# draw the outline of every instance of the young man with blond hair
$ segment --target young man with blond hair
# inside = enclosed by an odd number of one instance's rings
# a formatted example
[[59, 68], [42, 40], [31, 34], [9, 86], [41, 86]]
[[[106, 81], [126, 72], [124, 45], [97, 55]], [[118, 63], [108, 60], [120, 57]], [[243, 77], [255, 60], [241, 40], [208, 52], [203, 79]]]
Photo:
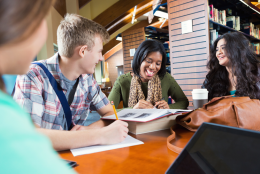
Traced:
[[104, 27], [92, 21], [75, 14], [67, 14], [63, 21], [59, 25], [57, 33], [59, 52], [49, 59], [40, 61], [48, 70], [60, 86], [66, 98], [72, 104], [68, 105], [71, 111], [71, 126], [67, 126], [67, 117], [60, 100], [50, 83], [48, 76], [43, 69], [37, 64], [32, 64], [29, 71], [26, 75], [18, 76], [15, 87], [14, 98], [30, 115], [38, 131], [46, 135], [51, 139], [53, 146], [56, 150], [62, 150], [100, 144], [112, 144], [122, 142], [126, 137], [128, 132], [127, 123], [118, 120], [110, 125], [105, 126], [102, 120], [87, 125], [90, 110], [97, 111], [101, 117], [114, 114], [113, 109], [107, 98], [102, 92], [99, 86], [93, 77], [93, 73], [98, 62], [103, 60], [102, 51], [104, 42], [108, 41], [109, 36]]

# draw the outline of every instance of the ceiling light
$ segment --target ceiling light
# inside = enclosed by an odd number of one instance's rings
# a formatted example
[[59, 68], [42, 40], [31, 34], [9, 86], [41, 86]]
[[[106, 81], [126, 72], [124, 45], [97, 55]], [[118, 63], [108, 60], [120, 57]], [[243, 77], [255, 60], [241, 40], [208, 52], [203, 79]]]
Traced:
[[132, 18], [132, 25], [134, 23], [136, 10], [137, 6], [137, 4], [134, 8], [134, 10]]

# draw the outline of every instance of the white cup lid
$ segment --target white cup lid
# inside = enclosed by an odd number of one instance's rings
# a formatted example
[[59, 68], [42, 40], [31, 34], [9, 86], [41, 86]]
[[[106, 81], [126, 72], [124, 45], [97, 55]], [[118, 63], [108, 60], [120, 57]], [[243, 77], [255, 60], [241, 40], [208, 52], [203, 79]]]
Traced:
[[192, 93], [208, 93], [207, 89], [193, 89]]

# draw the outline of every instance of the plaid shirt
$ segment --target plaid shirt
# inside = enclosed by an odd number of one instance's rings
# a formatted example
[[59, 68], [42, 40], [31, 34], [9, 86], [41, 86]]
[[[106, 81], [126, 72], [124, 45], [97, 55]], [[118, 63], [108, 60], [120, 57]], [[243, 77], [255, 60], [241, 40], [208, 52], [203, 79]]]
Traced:
[[[43, 128], [51, 129], [64, 130], [68, 130], [66, 122], [66, 118], [61, 104], [54, 90], [51, 85], [47, 76], [43, 70], [38, 65], [32, 64], [29, 71], [26, 75], [18, 76], [16, 82], [14, 98], [31, 116], [35, 124], [36, 124]], [[95, 79], [94, 79], [92, 74], [82, 74], [79, 78], [79, 83], [75, 93], [74, 98], [70, 106], [72, 114], [72, 125], [82, 125], [86, 124], [90, 109], [95, 111], [100, 109], [104, 106], [110, 104], [107, 98], [101, 90]], [[52, 57], [46, 60], [39, 61], [44, 64], [62, 88], [65, 95], [68, 89], [64, 81], [61, 77], [62, 74], [59, 65], [59, 57], [58, 53]]]

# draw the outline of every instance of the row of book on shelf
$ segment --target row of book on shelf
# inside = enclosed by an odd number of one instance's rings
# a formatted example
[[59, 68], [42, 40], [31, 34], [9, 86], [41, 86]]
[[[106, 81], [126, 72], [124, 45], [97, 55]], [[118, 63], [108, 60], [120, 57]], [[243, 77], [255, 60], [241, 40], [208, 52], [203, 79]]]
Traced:
[[252, 43], [253, 49], [254, 50], [256, 54], [260, 54], [260, 50], [259, 43]]
[[232, 9], [228, 8], [225, 10], [219, 10], [215, 8], [214, 8], [213, 4], [212, 4], [208, 6], [209, 15], [209, 19], [212, 21], [219, 23], [219, 24], [227, 26], [236, 30], [241, 31], [254, 37], [259, 39], [259, 28], [255, 26], [252, 22], [246, 22], [241, 24], [240, 21], [240, 16], [234, 16], [232, 12]]
[[[210, 29], [210, 43], [212, 46], [214, 42], [218, 37], [222, 36], [218, 33], [219, 32], [215, 30], [217, 29]], [[258, 43], [251, 43], [254, 51], [256, 54], [260, 54], [260, 44]]]

